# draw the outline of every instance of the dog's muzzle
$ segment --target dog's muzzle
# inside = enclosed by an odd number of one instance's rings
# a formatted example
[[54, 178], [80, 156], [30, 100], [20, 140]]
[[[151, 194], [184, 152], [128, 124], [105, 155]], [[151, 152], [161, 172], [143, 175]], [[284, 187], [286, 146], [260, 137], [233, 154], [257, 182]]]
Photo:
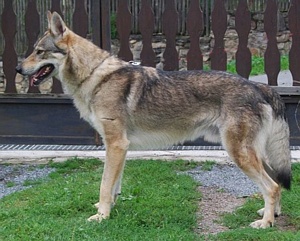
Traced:
[[17, 65], [15, 69], [17, 71], [15, 72], [19, 72], [18, 73], [23, 75], [23, 69], [20, 63], [19, 65]]

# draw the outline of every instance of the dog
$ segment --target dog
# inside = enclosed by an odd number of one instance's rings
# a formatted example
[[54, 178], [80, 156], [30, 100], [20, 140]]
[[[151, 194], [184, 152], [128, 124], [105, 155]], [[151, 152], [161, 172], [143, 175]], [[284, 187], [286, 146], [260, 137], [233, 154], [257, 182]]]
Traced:
[[33, 53], [20, 63], [16, 68], [17, 73], [29, 76], [31, 84], [38, 85], [53, 75], [60, 80], [65, 93], [71, 97], [82, 118], [86, 120], [102, 137], [106, 148], [106, 157], [100, 189], [99, 203], [95, 204], [98, 209], [97, 213], [88, 219], [98, 221], [108, 218], [121, 190], [121, 182], [127, 149], [160, 148], [202, 137], [207, 141], [221, 143], [231, 158], [244, 173], [258, 185], [264, 197], [264, 207], [257, 212], [263, 217], [249, 225], [255, 228], [266, 228], [274, 225], [275, 215], [281, 214], [281, 187], [289, 189], [291, 184], [291, 160], [289, 144], [289, 127], [284, 117], [285, 107], [278, 93], [267, 85], [251, 82], [239, 76], [220, 71], [164, 71], [149, 67], [136, 66], [121, 60], [96, 46], [91, 42], [77, 35], [68, 28], [59, 14], [48, 12], [48, 30], [35, 44]]

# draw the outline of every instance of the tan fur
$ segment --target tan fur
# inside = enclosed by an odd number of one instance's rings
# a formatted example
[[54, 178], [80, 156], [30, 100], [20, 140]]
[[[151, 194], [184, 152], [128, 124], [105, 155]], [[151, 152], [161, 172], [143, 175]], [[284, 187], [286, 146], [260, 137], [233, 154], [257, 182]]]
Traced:
[[97, 47], [87, 40], [78, 36], [69, 29], [57, 13], [48, 13], [49, 29], [41, 39], [36, 43], [34, 52], [16, 68], [19, 73], [31, 76], [32, 83], [37, 84], [54, 75], [61, 80], [65, 92], [71, 96], [81, 116], [93, 126], [103, 138], [106, 148], [106, 160], [100, 190], [99, 204], [97, 203], [98, 212], [88, 219], [100, 221], [109, 217], [111, 208], [121, 190], [121, 182], [127, 149], [163, 147], [202, 137], [207, 140], [222, 143], [230, 156], [247, 175], [258, 184], [264, 196], [265, 208], [258, 211], [264, 217], [250, 225], [256, 228], [265, 228], [273, 225], [275, 212], [280, 215], [280, 185], [289, 188], [291, 175], [289, 141], [289, 129], [284, 117], [284, 106], [278, 94], [268, 86], [250, 82], [238, 76], [218, 71], [194, 71], [166, 72], [147, 67], [134, 66], [115, 57]]

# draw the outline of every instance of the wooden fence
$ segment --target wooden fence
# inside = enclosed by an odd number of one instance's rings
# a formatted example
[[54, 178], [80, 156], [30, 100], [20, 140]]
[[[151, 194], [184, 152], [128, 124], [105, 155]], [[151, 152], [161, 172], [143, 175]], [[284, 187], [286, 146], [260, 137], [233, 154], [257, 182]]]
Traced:
[[[70, 100], [63, 93], [59, 81], [55, 80], [50, 93], [41, 95], [36, 87], [28, 87], [28, 94], [18, 94], [16, 87], [16, 78], [23, 78], [15, 74], [15, 67], [22, 57], [26, 56], [33, 51], [33, 45], [41, 32], [41, 26], [46, 10], [41, 9], [41, 2], [52, 11], [56, 11], [65, 17], [65, 13], [60, 0], [26, 0], [27, 5], [23, 13], [24, 19], [22, 28], [17, 24], [19, 20], [15, 10], [19, 1], [5, 0], [0, 0], [2, 8], [0, 22], [4, 41], [0, 42], [4, 47], [0, 62], [3, 69], [2, 79], [6, 79], [4, 89], [0, 96], [0, 143], [53, 143], [58, 144], [83, 143], [94, 143], [94, 134], [85, 123], [79, 123], [79, 117]], [[107, 50], [110, 50], [110, 0], [92, 1], [76, 0], [72, 6], [72, 15], [66, 16], [72, 23], [72, 30], [83, 37], [89, 37], [96, 44]], [[295, 86], [300, 84], [300, 0], [291, 0], [289, 12], [289, 27], [291, 32], [292, 44], [289, 56], [289, 64], [293, 79], [293, 87], [286, 87], [278, 89], [287, 104], [286, 112], [289, 117], [292, 144], [300, 145], [300, 128], [298, 122], [300, 118], [299, 103], [299, 96], [300, 88]], [[278, 74], [280, 70], [280, 54], [278, 50], [276, 38], [277, 32], [277, 19], [278, 5], [276, 0], [267, 0], [264, 15], [265, 30], [268, 41], [265, 57], [265, 69], [270, 85], [276, 86]], [[180, 18], [175, 0], [163, 0], [164, 6], [160, 20], [166, 44], [163, 55], [164, 63], [164, 70], [178, 70], [178, 53], [176, 47], [176, 38]], [[251, 69], [251, 55], [248, 45], [248, 37], [251, 27], [251, 14], [247, 0], [239, 0], [235, 13], [235, 24], [239, 40], [236, 55], [236, 62], [237, 72], [248, 79]], [[204, 13], [198, 0], [190, 0], [185, 20], [186, 28], [190, 38], [190, 48], [187, 54], [187, 66], [188, 70], [204, 68], [202, 54], [199, 44], [199, 39], [204, 30]], [[214, 0], [211, 16], [211, 27], [216, 41], [210, 56], [212, 69], [221, 70], [226, 70], [227, 55], [224, 48], [224, 35], [227, 29], [227, 0]], [[156, 25], [152, 1], [148, 0], [141, 0], [137, 18], [138, 28], [142, 35], [143, 45], [141, 56], [141, 64], [147, 66], [155, 66], [155, 56], [152, 46], [152, 36]], [[133, 59], [129, 44], [129, 40], [132, 28], [132, 14], [129, 9], [129, 0], [119, 0], [117, 12], [117, 29], [119, 33], [120, 45], [118, 56], [125, 61], [129, 61]], [[15, 47], [15, 39], [19, 31], [24, 31], [26, 35], [26, 50], [24, 54], [20, 54]], [[98, 138], [96, 134], [96, 143], [100, 143]]]
[[[1, 0], [4, 4], [1, 17], [2, 33], [6, 44], [2, 55], [3, 65], [3, 71], [7, 80], [5, 93], [16, 93], [15, 80], [16, 75], [14, 69], [18, 62], [18, 58], [21, 54], [15, 49], [15, 37], [19, 31], [25, 31], [27, 37], [26, 41], [27, 45], [25, 57], [32, 51], [33, 45], [40, 33], [40, 24], [46, 25], [41, 19], [46, 19], [45, 14], [46, 10], [40, 7], [48, 8], [55, 10], [64, 15], [61, 9], [61, 1], [57, 0], [45, 1], [39, 6], [40, 1], [32, 0], [27, 2], [26, 11], [22, 13], [24, 17], [23, 27], [17, 24], [18, 17], [15, 12], [17, 2], [9, 0]], [[72, 21], [73, 30], [85, 37], [89, 34], [93, 41], [109, 50], [110, 46], [110, 33], [109, 0], [102, 0], [101, 4], [97, 1], [76, 1], [73, 7], [73, 13], [68, 21]], [[277, 85], [277, 78], [280, 68], [280, 55], [276, 44], [278, 4], [276, 0], [267, 0], [264, 14], [265, 30], [268, 40], [268, 44], [265, 55], [265, 70], [268, 76], [270, 85]], [[184, 7], [189, 9], [186, 14], [185, 22], [190, 39], [190, 49], [187, 55], [187, 69], [202, 69], [203, 65], [202, 55], [199, 44], [199, 39], [204, 29], [204, 15], [199, 0], [190, 0], [189, 4]], [[161, 20], [162, 31], [166, 39], [166, 48], [163, 55], [165, 70], [171, 70], [178, 69], [178, 53], [176, 49], [175, 42], [180, 17], [177, 9], [178, 1], [172, 0], [165, 0]], [[237, 72], [248, 79], [251, 69], [251, 55], [247, 46], [251, 23], [251, 14], [247, 0], [240, 0], [236, 8], [236, 30], [239, 36], [239, 44], [236, 55]], [[211, 69], [226, 70], [226, 53], [224, 49], [224, 35], [227, 28], [227, 0], [214, 0], [214, 6], [211, 14], [212, 28], [215, 38], [215, 45], [211, 54]], [[142, 65], [154, 66], [154, 54], [151, 43], [152, 35], [155, 30], [155, 15], [153, 9], [153, 1], [147, 0], [141, 0], [139, 5], [138, 26], [143, 38], [143, 50], [141, 54]], [[290, 68], [294, 81], [294, 85], [299, 85], [300, 77], [300, 5], [300, 1], [292, 0], [289, 15], [289, 25], [293, 41], [290, 53]], [[129, 45], [129, 39], [132, 28], [132, 14], [129, 10], [129, 2], [133, 3], [133, 0], [123, 0], [118, 2], [117, 19], [117, 28], [119, 33], [120, 45], [119, 57], [127, 61], [132, 60], [132, 55]], [[53, 92], [62, 92], [58, 82], [54, 80]], [[29, 87], [29, 92], [36, 92], [35, 88]], [[105, 1], [108, 5], [103, 8]], [[93, 28], [93, 32], [88, 31]]]
[[[190, 0], [175, 0], [175, 7], [178, 13], [178, 33], [183, 35], [187, 34], [186, 18], [192, 1]], [[162, 28], [161, 17], [165, 9], [165, 0], [151, 0], [151, 4], [152, 10], [154, 14], [154, 33], [162, 33]], [[215, 0], [200, 0], [198, 1], [203, 12], [204, 20], [203, 18], [203, 23], [205, 27], [204, 32], [205, 35], [210, 35], [211, 25], [210, 19]], [[129, 9], [132, 15], [132, 27], [131, 31], [135, 34], [139, 33], [139, 28], [138, 24], [139, 14], [141, 10], [142, 2], [141, 0], [129, 0], [128, 3]], [[267, 0], [247, 0], [248, 8], [251, 13], [261, 13], [265, 12]], [[226, 0], [225, 5], [226, 11], [232, 13], [236, 11], [238, 6], [239, 0]], [[278, 10], [282, 12], [288, 11], [290, 4], [290, 0], [278, 0]], [[111, 0], [111, 13], [114, 14], [117, 12], [119, 0]]]
[[[25, 54], [28, 44], [26, 34], [24, 34], [25, 30], [25, 24], [24, 22], [26, 9], [29, 0], [12, 0], [14, 11], [17, 17], [16, 22], [18, 31], [15, 36], [16, 42], [15, 46], [17, 54], [20, 55]], [[175, 0], [178, 16], [178, 27], [177, 34], [186, 35], [187, 33], [186, 19], [191, 2], [191, 0]], [[214, 0], [198, 0], [203, 13], [203, 22], [204, 26], [203, 35], [209, 35], [211, 30], [211, 14], [214, 4]], [[164, 0], [151, 0], [151, 4], [154, 15], [154, 33], [158, 34], [162, 33], [162, 24], [161, 17], [165, 8]], [[131, 24], [131, 34], [140, 34], [138, 19], [142, 4], [142, 0], [129, 0], [128, 3], [129, 9], [132, 15]], [[60, 1], [60, 9], [64, 16], [64, 19], [68, 25], [72, 28], [72, 19], [74, 8], [76, 1], [72, 0]], [[36, 7], [40, 17], [40, 28], [41, 32], [47, 27], [46, 18], [46, 10], [51, 8], [51, 0], [44, 0], [42, 1], [36, 1]], [[248, 7], [251, 13], [259, 13], [264, 12], [267, 0], [248, 0]], [[90, 34], [92, 31], [92, 13], [91, 8], [93, 5], [92, 0], [85, 0], [86, 4], [86, 9], [88, 17], [88, 30]], [[228, 12], [234, 13], [237, 8], [239, 0], [227, 0], [225, 3], [225, 7]], [[278, 0], [278, 9], [284, 12], [288, 11], [290, 4], [290, 0]], [[111, 15], [115, 15], [117, 13], [118, 3], [119, 0], [111, 0], [110, 11]], [[3, 51], [4, 45], [3, 37], [0, 30], [0, 55]], [[4, 5], [4, 0], [0, 0], [0, 13], [2, 13]]]

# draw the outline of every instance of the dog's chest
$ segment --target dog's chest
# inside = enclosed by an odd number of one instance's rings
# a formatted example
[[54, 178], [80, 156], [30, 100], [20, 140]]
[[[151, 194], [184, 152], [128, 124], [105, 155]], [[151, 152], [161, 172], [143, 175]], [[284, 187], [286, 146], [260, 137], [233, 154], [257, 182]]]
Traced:
[[73, 97], [73, 101], [75, 106], [79, 112], [80, 113], [80, 117], [84, 119], [90, 123], [91, 124], [92, 124], [90, 119], [91, 113], [91, 112], [88, 102], [89, 104], [89, 100], [85, 98], [81, 97], [83, 96], [74, 95]]

